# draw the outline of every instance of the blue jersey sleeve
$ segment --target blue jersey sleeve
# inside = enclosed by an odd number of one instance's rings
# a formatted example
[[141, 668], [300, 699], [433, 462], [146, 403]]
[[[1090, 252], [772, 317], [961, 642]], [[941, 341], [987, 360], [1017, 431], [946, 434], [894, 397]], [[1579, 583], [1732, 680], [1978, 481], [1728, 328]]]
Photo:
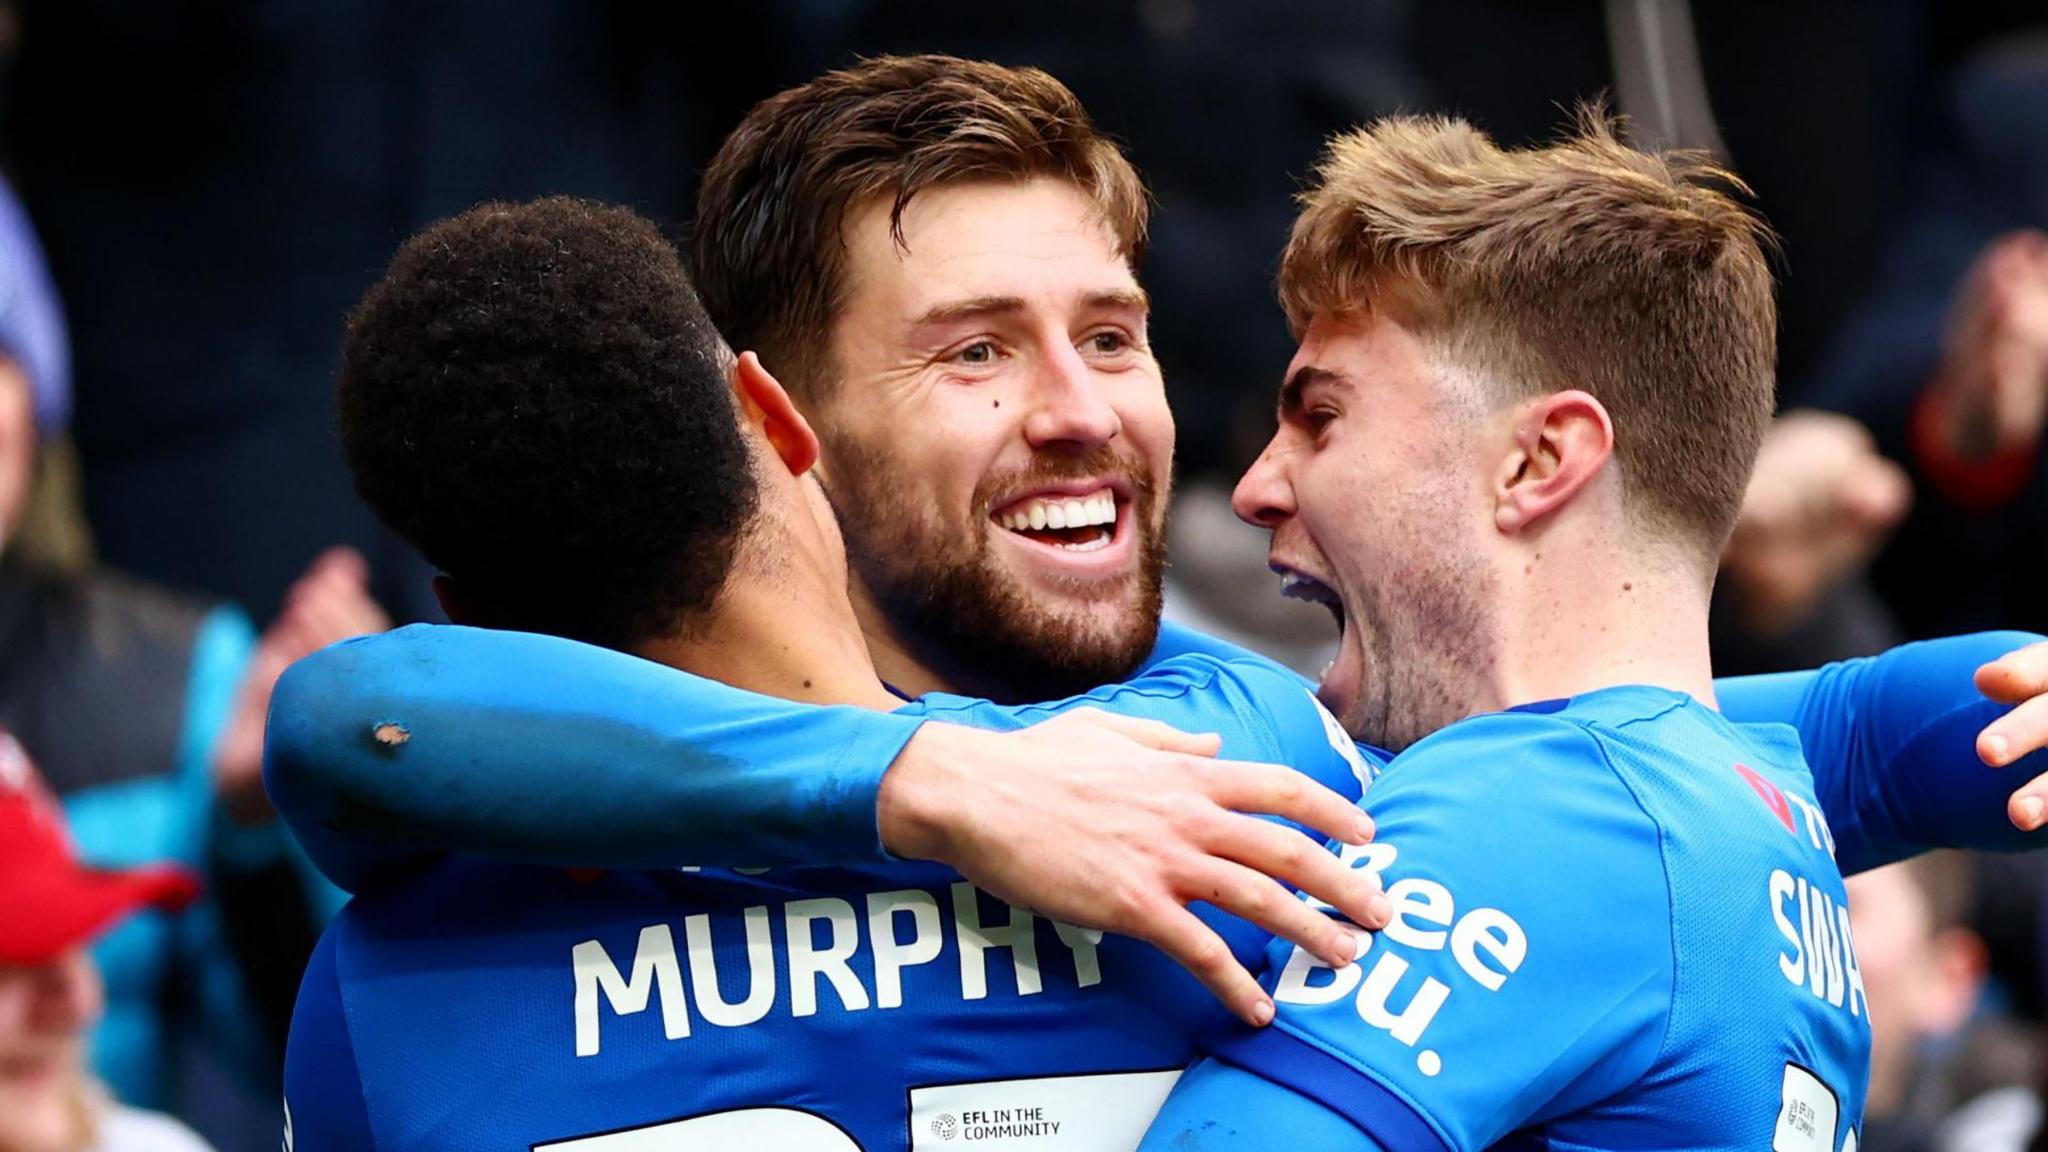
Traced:
[[2048, 833], [2021, 833], [2005, 816], [2008, 796], [2029, 779], [2048, 770], [2048, 751], [2035, 753], [2003, 769], [1988, 768], [1975, 753], [1977, 733], [2009, 709], [1980, 695], [1971, 678], [1979, 666], [2042, 638], [2027, 632], [1983, 633], [1904, 645], [1881, 655], [1836, 663], [1816, 671], [1718, 681], [1719, 705], [1732, 720], [1785, 722], [1798, 729], [1815, 782], [1816, 796], [1835, 836], [1838, 864], [1847, 875], [1936, 848], [1953, 847], [2015, 852], [2048, 845]]
[[875, 816], [880, 777], [921, 723], [921, 718], [848, 707], [820, 708], [759, 696], [613, 651], [537, 634], [417, 625], [332, 646], [289, 668], [274, 692], [266, 744], [266, 786], [321, 871], [346, 888], [356, 888], [379, 871], [413, 862], [422, 849], [514, 858], [544, 864], [653, 868], [692, 862], [763, 865], [882, 859]]
[[[1266, 979], [1279, 1011], [1272, 1027], [1223, 1031], [1205, 1045], [1211, 1055], [1336, 1113], [1384, 1148], [1474, 1150], [1608, 1095], [1640, 1078], [1654, 1061], [1666, 1030], [1673, 982], [1673, 937], [1644, 927], [1673, 922], [1659, 833], [1592, 737], [1574, 723], [1513, 712], [1464, 721], [1412, 747], [1376, 783], [1370, 807], [1380, 827], [1376, 844], [1341, 851], [1352, 864], [1379, 872], [1396, 912], [1356, 965], [1335, 972], [1288, 944], [1270, 948]], [[1186, 1135], [1195, 1147], [1219, 1147], [1230, 1118], [1169, 1104], [1173, 1130], [1154, 1130], [1156, 1147]], [[1500, 819], [1514, 815], [1515, 835], [1497, 835]]]
[[284, 1119], [283, 1152], [373, 1152], [376, 1148], [351, 1033], [346, 1017], [336, 959], [337, 933], [330, 929], [314, 950], [302, 979], [287, 1046], [284, 1074]]

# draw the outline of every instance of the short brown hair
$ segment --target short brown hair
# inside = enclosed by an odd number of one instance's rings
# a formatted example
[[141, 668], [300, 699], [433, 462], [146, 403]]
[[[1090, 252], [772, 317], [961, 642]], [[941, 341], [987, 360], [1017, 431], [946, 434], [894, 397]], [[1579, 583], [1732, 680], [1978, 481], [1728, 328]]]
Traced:
[[779, 93], [755, 107], [722, 145], [701, 180], [692, 248], [693, 273], [707, 310], [735, 349], [755, 351], [793, 390], [814, 395], [830, 390], [827, 334], [841, 306], [845, 280], [844, 220], [849, 211], [875, 196], [892, 197], [891, 230], [901, 246], [901, 215], [917, 193], [948, 183], [1048, 176], [1068, 181], [1091, 196], [1124, 257], [1135, 265], [1144, 245], [1148, 208], [1141, 180], [1113, 142], [1098, 133], [1074, 93], [1042, 70], [935, 55], [874, 58]]
[[1496, 402], [1578, 387], [1596, 396], [1609, 409], [1632, 515], [1656, 528], [1689, 534], [1717, 555], [1733, 525], [1774, 400], [1776, 305], [1763, 247], [1772, 241], [1762, 222], [1715, 182], [1746, 195], [1741, 182], [1699, 153], [1647, 153], [1626, 145], [1603, 110], [1583, 108], [1574, 134], [1545, 147], [1505, 151], [1468, 123], [1450, 118], [1395, 117], [1335, 138], [1320, 164], [1284, 254], [1279, 279], [1280, 299], [1298, 333], [1312, 316], [1383, 308], [1507, 390]]

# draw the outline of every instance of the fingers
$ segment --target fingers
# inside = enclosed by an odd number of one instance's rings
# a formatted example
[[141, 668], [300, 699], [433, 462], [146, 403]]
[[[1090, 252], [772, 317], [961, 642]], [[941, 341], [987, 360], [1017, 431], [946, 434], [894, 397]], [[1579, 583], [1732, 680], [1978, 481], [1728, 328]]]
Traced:
[[2033, 779], [2010, 798], [2008, 808], [2009, 819], [2020, 831], [2031, 832], [2041, 829], [2048, 821], [2048, 773]]
[[1979, 691], [1991, 699], [2005, 704], [2019, 704], [2048, 693], [2048, 642], [2038, 642], [2012, 652], [1979, 668], [1975, 675], [1975, 683]]
[[1275, 765], [1238, 761], [1218, 761], [1206, 766], [1210, 793], [1217, 803], [1238, 812], [1278, 816], [1329, 838], [1352, 844], [1366, 844], [1374, 834], [1373, 820], [1358, 805], [1297, 771]]
[[[1383, 893], [1377, 874], [1347, 863], [1315, 841], [1293, 829], [1257, 818], [1233, 815], [1211, 838], [1212, 854], [1229, 859], [1259, 875], [1281, 881], [1321, 903], [1311, 905], [1291, 896], [1288, 902], [1304, 911], [1306, 916], [1278, 915], [1277, 920], [1319, 932], [1313, 921], [1322, 918], [1321, 909], [1327, 906], [1361, 927], [1376, 930], [1384, 926], [1392, 912], [1391, 902]], [[1349, 934], [1322, 933], [1324, 942], [1298, 937], [1274, 923], [1258, 920], [1262, 927], [1286, 937], [1338, 967], [1349, 959]], [[1231, 909], [1247, 919], [1259, 919], [1248, 912]]]
[[1220, 936], [1187, 909], [1167, 903], [1145, 917], [1151, 931], [1142, 936], [1196, 976], [1231, 1012], [1247, 1023], [1259, 1028], [1273, 1020], [1274, 1003], [1249, 972], [1241, 965]]
[[1258, 871], [1226, 860], [1208, 860], [1187, 899], [1205, 902], [1305, 949], [1333, 968], [1351, 964], [1357, 954], [1357, 930], [1320, 910]]
[[362, 556], [351, 548], [339, 547], [324, 551], [292, 586], [278, 617], [264, 635], [266, 645], [287, 664], [339, 640], [388, 629], [391, 621], [367, 591], [368, 567]]
[[1215, 733], [1189, 733], [1158, 721], [1118, 715], [1091, 708], [1080, 708], [1066, 715], [1078, 721], [1109, 730], [1147, 747], [1162, 751], [1212, 758], [1221, 748], [1221, 736]]
[[2048, 697], [2036, 697], [2019, 705], [1986, 727], [1979, 735], [1977, 743], [1978, 754], [1985, 763], [1995, 768], [2003, 768], [2048, 745]]

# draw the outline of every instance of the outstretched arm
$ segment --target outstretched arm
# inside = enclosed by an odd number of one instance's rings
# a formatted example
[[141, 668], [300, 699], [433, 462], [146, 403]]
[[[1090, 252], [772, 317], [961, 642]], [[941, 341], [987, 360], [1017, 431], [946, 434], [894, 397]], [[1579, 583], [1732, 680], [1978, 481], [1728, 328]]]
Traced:
[[2048, 643], [2027, 632], [1990, 632], [1904, 645], [1878, 656], [1842, 662], [1814, 671], [1724, 680], [1716, 683], [1722, 710], [1733, 719], [1790, 723], [1799, 730], [1815, 779], [1816, 793], [1836, 839], [1838, 860], [1844, 873], [1854, 873], [1941, 846], [2013, 852], [2048, 845], [2048, 833], [2041, 833], [2041, 802], [2048, 794]]
[[[719, 865], [858, 862], [891, 853], [947, 863], [984, 888], [1059, 919], [1146, 939], [1187, 966], [1247, 1019], [1271, 1006], [1247, 972], [1185, 906], [1205, 900], [1322, 955], [1349, 957], [1351, 937], [1264, 877], [1298, 887], [1370, 926], [1384, 922], [1387, 906], [1373, 880], [1330, 864], [1319, 840], [1365, 841], [1372, 824], [1353, 804], [1365, 769], [1309, 696], [1285, 674], [1205, 665], [1214, 680], [1260, 685], [1268, 705], [1172, 714], [1185, 728], [1210, 719], [1235, 731], [1244, 753], [1302, 768], [1213, 759], [1221, 741], [1152, 721], [1080, 710], [1022, 731], [992, 732], [860, 709], [811, 707], [749, 694], [615, 652], [534, 634], [417, 626], [324, 649], [285, 674], [274, 701], [266, 772], [274, 800], [319, 865], [350, 889], [454, 852], [554, 865], [652, 869], [693, 863]], [[1262, 818], [1270, 815], [1318, 831], [1316, 840]]]
[[921, 725], [921, 718], [848, 707], [806, 708], [732, 688], [613, 651], [533, 634], [418, 625], [325, 648], [286, 671], [274, 693], [266, 745], [266, 786], [313, 859], [335, 882], [352, 889], [370, 875], [424, 854], [475, 854], [548, 864], [654, 868], [691, 864], [756, 865], [873, 860], [883, 855], [874, 816], [882, 774]]

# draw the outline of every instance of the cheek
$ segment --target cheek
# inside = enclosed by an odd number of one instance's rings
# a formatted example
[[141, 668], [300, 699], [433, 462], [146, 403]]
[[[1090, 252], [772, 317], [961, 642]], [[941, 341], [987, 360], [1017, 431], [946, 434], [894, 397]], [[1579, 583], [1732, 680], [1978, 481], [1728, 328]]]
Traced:
[[865, 516], [895, 515], [905, 519], [938, 517], [951, 522], [971, 513], [978, 489], [999, 458], [1005, 440], [1003, 429], [988, 417], [1001, 413], [983, 400], [980, 411], [964, 406], [925, 411], [895, 427], [879, 427], [835, 435], [826, 446], [827, 472], [836, 476], [838, 490], [863, 501]]
[[937, 416], [914, 434], [921, 442], [918, 453], [920, 478], [940, 501], [948, 516], [978, 513], [977, 501], [997, 494], [992, 490], [1031, 466], [1032, 450], [1024, 432], [1025, 406], [1008, 395], [977, 391], [965, 394], [941, 410]]

